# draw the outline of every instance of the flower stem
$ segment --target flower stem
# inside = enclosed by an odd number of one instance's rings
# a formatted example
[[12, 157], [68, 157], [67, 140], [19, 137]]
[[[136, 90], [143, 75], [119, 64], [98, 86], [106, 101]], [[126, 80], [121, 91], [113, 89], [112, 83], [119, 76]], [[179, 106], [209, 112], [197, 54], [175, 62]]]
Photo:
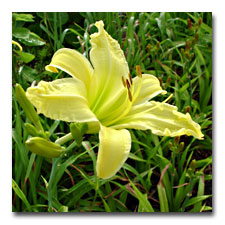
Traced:
[[[56, 190], [57, 182], [55, 182], [55, 178], [56, 174], [59, 169], [58, 165], [61, 159], [61, 157], [59, 157], [54, 159], [53, 160], [52, 167], [49, 180], [47, 191], [48, 195], [48, 203], [49, 211], [52, 211], [53, 204], [52, 200], [54, 196]], [[71, 140], [72, 139], [72, 135], [73, 134], [69, 133], [64, 136], [60, 138], [59, 138], [54, 142], [57, 144], [61, 145]]]
[[71, 133], [69, 133], [64, 136], [56, 140], [55, 143], [61, 145], [69, 141], [73, 138]]

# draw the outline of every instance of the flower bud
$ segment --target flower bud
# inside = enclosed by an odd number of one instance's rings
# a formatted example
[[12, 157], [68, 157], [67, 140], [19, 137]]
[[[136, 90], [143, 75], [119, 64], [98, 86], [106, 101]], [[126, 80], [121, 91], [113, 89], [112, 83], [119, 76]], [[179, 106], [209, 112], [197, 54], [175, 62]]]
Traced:
[[194, 171], [196, 167], [196, 165], [197, 163], [195, 159], [193, 159], [190, 164], [190, 168]]
[[66, 149], [58, 144], [52, 142], [40, 137], [31, 137], [33, 138], [29, 138], [26, 142], [26, 145], [28, 149], [32, 152], [37, 154], [38, 155], [43, 156], [48, 158], [52, 158], [59, 157], [65, 150]]
[[186, 113], [190, 113], [191, 109], [191, 107], [190, 106], [186, 106], [185, 109], [185, 110]]
[[80, 146], [82, 142], [83, 138], [83, 136], [87, 131], [88, 127], [87, 123], [71, 123], [70, 126], [70, 130], [73, 137], [76, 141], [78, 146]]
[[176, 136], [174, 139], [175, 143], [178, 144], [179, 144], [180, 140], [180, 136]]
[[24, 125], [26, 130], [27, 130], [30, 135], [36, 137], [34, 136], [39, 136], [39, 132], [37, 130], [33, 125], [29, 123], [25, 123]]
[[179, 148], [179, 152], [182, 152], [184, 148], [184, 142], [180, 142], [178, 148]]
[[187, 40], [186, 43], [186, 50], [187, 52], [190, 48], [190, 43], [191, 45], [190, 40]]
[[149, 52], [150, 50], [152, 47], [152, 46], [149, 42], [149, 45], [148, 43], [146, 47]]
[[33, 106], [29, 100], [27, 98], [25, 92], [21, 86], [20, 84], [16, 84], [15, 89], [15, 91], [16, 97], [20, 105], [24, 111], [29, 120], [41, 131], [43, 131], [42, 125], [41, 125], [39, 117]]
[[187, 21], [188, 25], [188, 27], [191, 31], [192, 29], [192, 23], [190, 18], [189, 17]]
[[35, 128], [32, 124], [28, 123], [26, 123], [24, 124], [25, 128], [31, 136], [36, 137], [42, 137], [46, 139], [48, 139], [50, 135], [50, 132], [48, 131], [42, 132], [44, 131], [38, 131], [36, 127]]

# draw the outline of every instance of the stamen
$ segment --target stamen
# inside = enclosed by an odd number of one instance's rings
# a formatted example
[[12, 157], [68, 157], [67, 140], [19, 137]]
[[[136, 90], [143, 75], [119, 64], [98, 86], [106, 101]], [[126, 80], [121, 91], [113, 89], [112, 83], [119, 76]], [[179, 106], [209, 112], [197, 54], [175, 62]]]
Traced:
[[128, 94], [130, 102], [132, 102], [132, 95], [129, 88], [128, 90]]
[[126, 87], [126, 85], [123, 75], [122, 77], [122, 82], [124, 87]]
[[128, 90], [130, 89], [130, 84], [127, 78], [126, 81], [126, 82]]
[[163, 104], [167, 102], [172, 98], [173, 94], [171, 94], [167, 99], [162, 102], [161, 102], [157, 105], [149, 110], [148, 112], [149, 112], [156, 109], [156, 108], [160, 108]]
[[128, 76], [129, 76], [130, 83], [132, 86], [132, 82], [133, 83], [131, 74], [129, 72]]
[[142, 75], [142, 74], [140, 65], [136, 65], [136, 70], [137, 74], [141, 79]]
[[173, 94], [171, 94], [168, 98], [163, 101], [162, 103], [166, 103], [167, 102], [172, 98]]

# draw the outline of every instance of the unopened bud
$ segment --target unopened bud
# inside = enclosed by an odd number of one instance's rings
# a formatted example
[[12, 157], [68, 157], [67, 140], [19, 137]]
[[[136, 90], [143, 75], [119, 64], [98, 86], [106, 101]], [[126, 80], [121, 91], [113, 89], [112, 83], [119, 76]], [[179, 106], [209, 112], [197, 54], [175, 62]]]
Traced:
[[76, 141], [78, 146], [80, 146], [83, 140], [83, 136], [87, 131], [88, 127], [87, 123], [71, 123], [70, 126], [70, 130], [73, 137]]
[[189, 17], [187, 21], [188, 25], [188, 27], [191, 31], [192, 27], [192, 23], [190, 18]]
[[33, 125], [29, 123], [26, 123], [24, 124], [25, 128], [31, 136], [36, 137], [34, 136], [39, 136], [39, 132], [38, 131]]
[[197, 163], [195, 159], [193, 159], [190, 164], [190, 168], [194, 171], [196, 167], [196, 163]]
[[185, 108], [185, 112], [188, 113], [190, 113], [191, 107], [190, 106], [186, 106]]
[[25, 92], [21, 86], [20, 84], [16, 84], [15, 89], [15, 91], [16, 97], [20, 105], [23, 109], [26, 115], [31, 122], [41, 131], [43, 130], [42, 126], [41, 125], [39, 117], [33, 106], [29, 100], [27, 98]]
[[184, 148], [184, 142], [181, 142], [179, 145], [179, 152], [182, 152]]
[[29, 123], [26, 123], [24, 124], [25, 128], [31, 136], [36, 137], [42, 137], [46, 139], [50, 136], [50, 132], [48, 131], [42, 132], [44, 131], [38, 131], [36, 127], [33, 126], [33, 125]]
[[176, 144], [177, 143], [178, 144], [180, 140], [180, 136], [176, 136], [174, 140]]
[[148, 52], [151, 48], [153, 46], [149, 43], [147, 46], [147, 47]]
[[186, 50], [189, 50], [190, 48], [190, 41], [188, 39], [186, 42]]
[[28, 149], [32, 152], [37, 154], [38, 155], [43, 156], [48, 158], [52, 158], [59, 157], [65, 150], [66, 149], [58, 144], [52, 142], [40, 137], [32, 137], [26, 141], [26, 145]]

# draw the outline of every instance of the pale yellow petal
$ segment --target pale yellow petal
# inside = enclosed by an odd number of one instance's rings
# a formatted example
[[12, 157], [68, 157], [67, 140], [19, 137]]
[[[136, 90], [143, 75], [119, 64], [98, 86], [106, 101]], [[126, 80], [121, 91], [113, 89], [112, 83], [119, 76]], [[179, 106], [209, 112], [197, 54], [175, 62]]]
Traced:
[[66, 48], [61, 48], [63, 49], [60, 49], [53, 55], [51, 63], [47, 66], [46, 65], [46, 70], [53, 72], [57, 72], [57, 68], [62, 70], [77, 79], [82, 80], [88, 90], [90, 84], [92, 75], [93, 73], [93, 69], [87, 58], [80, 53], [78, 51]]
[[102, 126], [99, 135], [100, 142], [99, 147], [97, 162], [97, 176], [104, 179], [110, 178], [118, 172], [128, 157], [131, 147], [131, 137], [129, 131], [125, 130], [126, 129], [121, 130], [117, 130], [110, 128]]
[[138, 86], [141, 78], [142, 80], [142, 82], [141, 87], [136, 99], [134, 100], [133, 105], [136, 105], [141, 104], [149, 100], [150, 100], [159, 94], [166, 94], [166, 91], [162, 90], [161, 86], [159, 81], [155, 76], [147, 74], [143, 74], [142, 77], [142, 78], [137, 76], [133, 79], [134, 87], [134, 96], [137, 91], [138, 91]]
[[99, 123], [96, 117], [89, 108], [88, 103], [86, 99], [86, 89], [81, 81], [71, 78], [64, 78], [66, 79], [61, 79], [50, 82], [41, 81], [37, 86], [28, 88], [26, 92], [26, 95], [31, 102], [36, 108], [38, 113], [44, 114], [45, 116], [55, 120], [60, 120], [70, 122], [89, 122], [89, 133], [98, 132], [99, 128]]
[[[124, 54], [119, 45], [117, 41], [112, 38], [104, 29], [104, 25], [102, 21], [100, 21], [95, 24], [98, 29], [98, 32], [91, 35], [91, 41], [92, 48], [90, 52], [90, 57], [94, 70], [93, 79], [92, 79], [90, 96], [87, 98], [89, 99], [91, 108], [93, 111], [100, 119], [104, 117], [105, 118], [114, 111], [117, 111], [115, 116], [121, 114], [124, 110], [126, 108], [130, 105], [128, 97], [128, 92], [126, 87], [124, 87], [122, 80], [122, 75], [124, 78], [124, 80], [129, 79], [129, 69]], [[114, 107], [117, 102], [118, 98], [118, 93], [126, 96], [121, 96], [124, 100], [120, 103], [125, 106], [118, 112], [118, 107]], [[103, 108], [107, 103], [107, 110], [102, 110], [102, 106]]]
[[128, 128], [144, 130], [150, 129], [154, 134], [158, 135], [167, 136], [171, 136], [171, 137], [184, 135], [193, 136], [196, 138], [201, 139], [204, 137], [201, 131], [201, 127], [195, 122], [192, 119], [188, 113], [184, 114], [177, 111], [177, 107], [170, 105], [170, 104], [151, 101], [140, 105], [134, 106], [126, 117], [111, 126], [116, 129]]

